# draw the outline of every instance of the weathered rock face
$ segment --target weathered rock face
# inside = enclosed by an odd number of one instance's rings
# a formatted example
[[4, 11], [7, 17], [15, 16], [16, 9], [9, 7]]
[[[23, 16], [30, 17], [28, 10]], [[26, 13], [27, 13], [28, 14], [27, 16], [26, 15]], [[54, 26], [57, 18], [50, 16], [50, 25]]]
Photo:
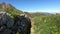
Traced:
[[5, 25], [9, 28], [11, 28], [13, 26], [14, 22], [14, 21], [10, 16], [10, 14], [8, 14], [4, 12], [5, 13], [1, 12], [0, 13], [0, 19], [1, 23], [0, 21], [1, 24], [0, 25]]
[[31, 22], [29, 18], [24, 16], [19, 16], [18, 14], [14, 20], [12, 19], [10, 14], [4, 12], [0, 12], [0, 34], [17, 34], [15, 33], [19, 32], [19, 34], [30, 34], [31, 24]]
[[11, 28], [13, 26], [14, 22], [14, 20], [9, 16], [11, 15], [4, 12], [0, 12], [0, 34], [6, 34], [8, 32], [4, 33], [7, 29], [11, 30], [8, 28]]
[[24, 16], [17, 16], [16, 22], [18, 27], [18, 32], [21, 34], [30, 34], [31, 22], [29, 18]]

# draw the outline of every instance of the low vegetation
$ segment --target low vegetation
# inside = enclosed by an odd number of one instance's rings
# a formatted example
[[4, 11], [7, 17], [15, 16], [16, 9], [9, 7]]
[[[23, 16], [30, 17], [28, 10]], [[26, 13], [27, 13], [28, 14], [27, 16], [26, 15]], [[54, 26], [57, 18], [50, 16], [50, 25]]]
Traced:
[[38, 16], [34, 17], [34, 19], [35, 25], [34, 23], [35, 27], [34, 26], [35, 31], [34, 34], [60, 34], [60, 15], [53, 15], [49, 16], [42, 16], [36, 17]]

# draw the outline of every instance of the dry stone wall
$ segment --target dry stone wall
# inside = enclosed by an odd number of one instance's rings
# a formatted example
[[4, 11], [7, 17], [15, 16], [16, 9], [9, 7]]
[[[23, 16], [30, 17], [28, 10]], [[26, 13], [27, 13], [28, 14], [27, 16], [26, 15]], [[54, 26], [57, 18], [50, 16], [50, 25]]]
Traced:
[[4, 12], [0, 12], [0, 34], [16, 34], [18, 32], [20, 34], [30, 34], [31, 24], [31, 22], [29, 18], [24, 16], [21, 16], [17, 15], [14, 20], [13, 18], [12, 20], [11, 16], [12, 15]]

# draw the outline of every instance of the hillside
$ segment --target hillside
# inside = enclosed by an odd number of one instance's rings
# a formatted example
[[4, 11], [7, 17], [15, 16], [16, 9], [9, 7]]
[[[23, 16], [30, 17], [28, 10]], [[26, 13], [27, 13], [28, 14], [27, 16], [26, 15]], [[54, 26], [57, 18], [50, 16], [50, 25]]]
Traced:
[[6, 12], [12, 15], [12, 16], [19, 15], [24, 12], [22, 11], [17, 9], [13, 6], [11, 4], [7, 4], [3, 2], [3, 3], [0, 4], [0, 12]]
[[30, 12], [24, 12], [24, 13], [33, 18], [33, 17], [40, 16], [45, 16], [52, 15], [52, 14], [45, 12], [32, 12], [34, 13]]

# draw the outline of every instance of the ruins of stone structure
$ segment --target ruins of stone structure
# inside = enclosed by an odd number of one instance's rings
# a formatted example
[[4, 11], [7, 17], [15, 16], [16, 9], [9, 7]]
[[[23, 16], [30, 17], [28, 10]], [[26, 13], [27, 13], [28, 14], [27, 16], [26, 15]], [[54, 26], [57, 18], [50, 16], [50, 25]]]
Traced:
[[0, 34], [17, 34], [15, 33], [19, 32], [19, 34], [30, 34], [31, 24], [31, 22], [29, 18], [24, 16], [21, 16], [17, 15], [14, 20], [13, 18], [12, 20], [11, 16], [12, 15], [4, 12], [0, 12]]

